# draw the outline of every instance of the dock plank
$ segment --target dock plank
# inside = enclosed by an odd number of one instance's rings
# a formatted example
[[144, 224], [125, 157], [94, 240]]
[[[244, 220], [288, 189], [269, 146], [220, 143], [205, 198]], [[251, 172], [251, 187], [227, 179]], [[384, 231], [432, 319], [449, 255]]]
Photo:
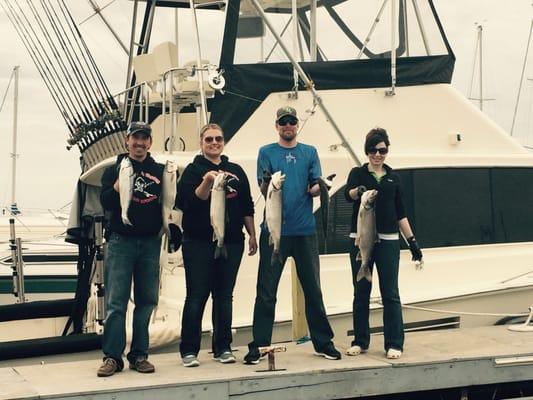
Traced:
[[[342, 360], [332, 361], [314, 355], [311, 344], [287, 344], [287, 353], [276, 353], [276, 367], [286, 370], [270, 372], [255, 372], [267, 368], [267, 361], [262, 361], [259, 365], [248, 366], [241, 363], [225, 365], [213, 361], [205, 350], [200, 353], [201, 366], [197, 368], [183, 368], [177, 353], [154, 354], [151, 359], [156, 366], [156, 374], [140, 374], [129, 369], [108, 378], [96, 378], [96, 371], [101, 359], [95, 359], [60, 363], [19, 366], [1, 369], [2, 382], [9, 382], [10, 393], [0, 391], [0, 400], [9, 398], [30, 399], [126, 399], [130, 400], [152, 398], [162, 399], [237, 399], [242, 400], [283, 399], [321, 400], [396, 393], [529, 380], [533, 377], [533, 361], [515, 365], [496, 365], [495, 360], [499, 358], [533, 356], [533, 333], [512, 332], [503, 327], [486, 327], [440, 331], [407, 333], [404, 355], [398, 360], [386, 360], [384, 353], [382, 336], [373, 336], [369, 353], [355, 357], [344, 356]], [[236, 353], [241, 360], [247, 349], [241, 347]], [[350, 343], [337, 343], [339, 348], [345, 350]]]

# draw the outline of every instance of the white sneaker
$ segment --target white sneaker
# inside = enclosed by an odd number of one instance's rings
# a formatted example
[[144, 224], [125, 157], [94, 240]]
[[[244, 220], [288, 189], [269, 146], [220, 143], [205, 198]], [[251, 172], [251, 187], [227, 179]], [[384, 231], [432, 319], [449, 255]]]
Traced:
[[398, 359], [401, 357], [402, 353], [402, 351], [397, 349], [391, 348], [388, 351], [387, 349], [386, 355], [387, 359]]
[[356, 356], [360, 354], [368, 352], [367, 351], [367, 349], [364, 349], [357, 345], [353, 345], [355, 346], [352, 346], [346, 350], [346, 354], [350, 356]]

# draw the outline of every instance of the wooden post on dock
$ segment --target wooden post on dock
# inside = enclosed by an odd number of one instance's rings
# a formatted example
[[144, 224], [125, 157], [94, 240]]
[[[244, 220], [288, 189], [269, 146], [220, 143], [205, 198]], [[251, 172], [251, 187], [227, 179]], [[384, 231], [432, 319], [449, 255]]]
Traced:
[[308, 334], [307, 322], [305, 314], [305, 302], [302, 288], [297, 275], [294, 259], [291, 257], [286, 260], [291, 269], [292, 295], [292, 336], [294, 341], [300, 339]]

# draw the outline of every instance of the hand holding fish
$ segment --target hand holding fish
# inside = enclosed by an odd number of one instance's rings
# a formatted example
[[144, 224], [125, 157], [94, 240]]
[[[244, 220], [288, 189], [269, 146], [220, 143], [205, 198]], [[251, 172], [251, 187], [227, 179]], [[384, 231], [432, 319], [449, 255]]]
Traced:
[[221, 172], [212, 170], [210, 171], [209, 171], [204, 175], [202, 179], [212, 185], [214, 182], [217, 175]]

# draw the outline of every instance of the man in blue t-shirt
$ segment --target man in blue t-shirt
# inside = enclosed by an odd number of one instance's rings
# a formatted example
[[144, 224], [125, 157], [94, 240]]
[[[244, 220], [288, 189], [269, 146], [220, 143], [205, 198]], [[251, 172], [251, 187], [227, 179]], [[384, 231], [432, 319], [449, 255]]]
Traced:
[[286, 259], [293, 256], [297, 272], [305, 297], [306, 315], [312, 342], [317, 354], [332, 360], [340, 359], [341, 355], [332, 342], [333, 332], [327, 319], [320, 286], [319, 269], [319, 258], [316, 234], [315, 220], [312, 210], [312, 197], [319, 195], [320, 190], [317, 180], [322, 174], [316, 147], [297, 142], [298, 120], [296, 110], [291, 107], [282, 107], [277, 111], [276, 126], [279, 137], [278, 141], [260, 148], [257, 165], [257, 177], [262, 193], [266, 195], [271, 174], [280, 171], [286, 176], [282, 194], [282, 204], [283, 216], [280, 246], [280, 260], [272, 260], [273, 249], [269, 244], [269, 233], [263, 222], [260, 237], [260, 256], [256, 296], [253, 321], [253, 340], [249, 345], [249, 352], [244, 358], [245, 364], [257, 364], [262, 356], [258, 348], [270, 345], [274, 320], [277, 290]]

